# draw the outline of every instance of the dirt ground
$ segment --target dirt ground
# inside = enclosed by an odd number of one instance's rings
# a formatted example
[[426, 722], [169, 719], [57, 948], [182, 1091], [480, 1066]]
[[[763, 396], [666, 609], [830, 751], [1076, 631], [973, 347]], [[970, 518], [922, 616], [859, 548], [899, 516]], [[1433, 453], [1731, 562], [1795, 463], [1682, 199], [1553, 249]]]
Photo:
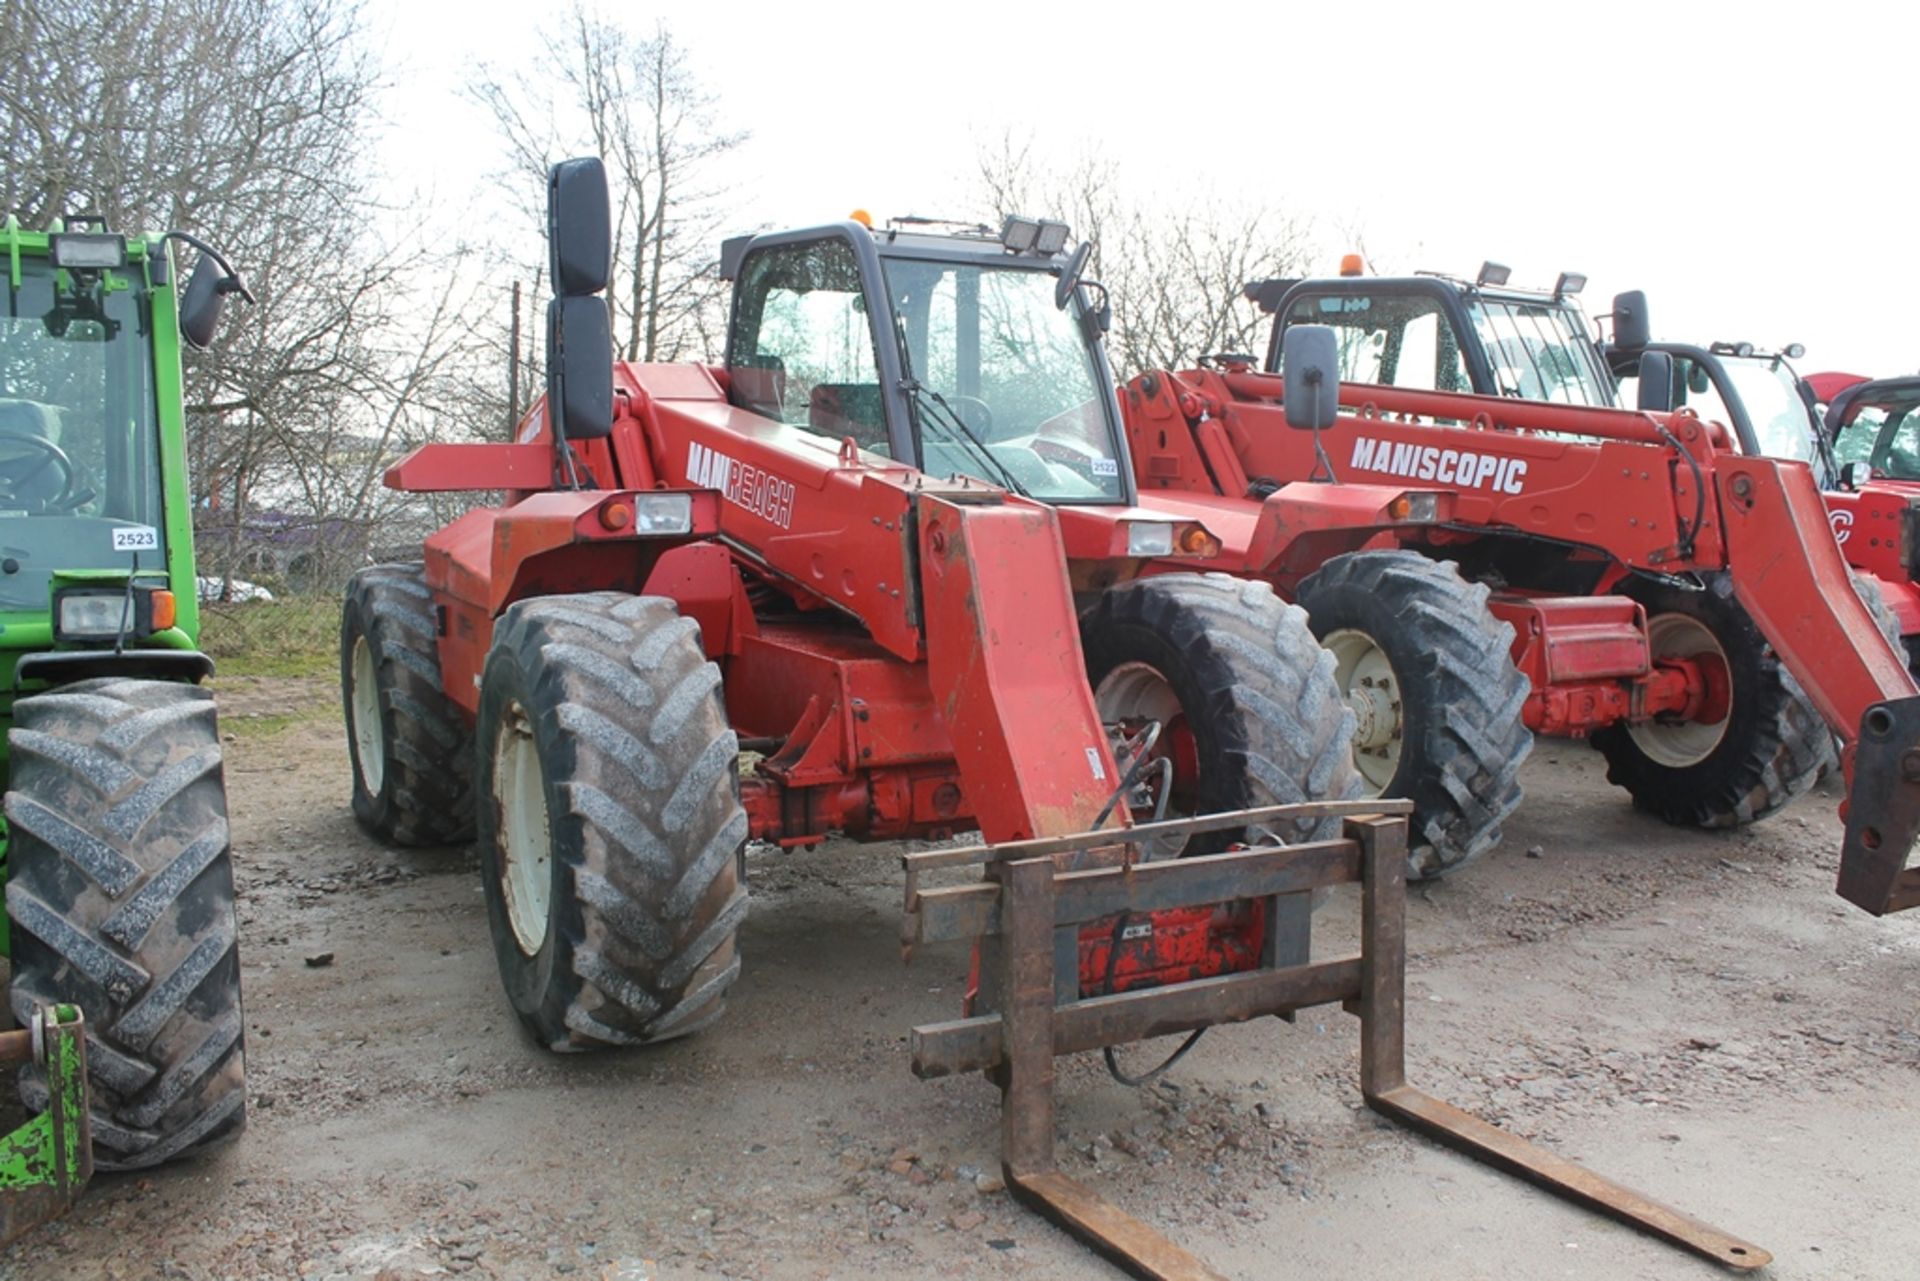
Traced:
[[[346, 808], [348, 764], [331, 686], [317, 679], [222, 682], [247, 1000], [251, 1122], [241, 1141], [193, 1165], [97, 1180], [73, 1215], [0, 1256], [0, 1278], [501, 1277], [661, 1278], [1082, 1277], [1117, 1275], [997, 1188], [997, 1094], [980, 1078], [917, 1083], [905, 1063], [908, 1026], [955, 1015], [966, 959], [957, 947], [898, 957], [899, 874], [885, 852], [840, 842], [799, 855], [750, 854], [754, 911], [741, 936], [746, 971], [720, 1024], [693, 1039], [638, 1053], [553, 1057], [523, 1040], [500, 994], [475, 865], [468, 851], [391, 852], [362, 836]], [[1633, 812], [1584, 746], [1542, 742], [1526, 772], [1528, 799], [1496, 852], [1453, 881], [1412, 893], [1408, 1036], [1416, 1083], [1774, 1251], [1773, 1278], [1910, 1278], [1920, 1243], [1913, 1155], [1920, 1149], [1920, 920], [1871, 920], [1830, 893], [1840, 834], [1830, 791], [1743, 833], [1677, 832]], [[1061, 1148], [1067, 1169], [1237, 1278], [1709, 1278], [1723, 1273], [1393, 1128], [1359, 1108], [1355, 1022], [1332, 1008], [1213, 1031], [1162, 1085], [1143, 1092], [1112, 1083], [1093, 1054], [1061, 1060]], [[1354, 904], [1337, 898], [1321, 912], [1320, 946], [1344, 951]]]

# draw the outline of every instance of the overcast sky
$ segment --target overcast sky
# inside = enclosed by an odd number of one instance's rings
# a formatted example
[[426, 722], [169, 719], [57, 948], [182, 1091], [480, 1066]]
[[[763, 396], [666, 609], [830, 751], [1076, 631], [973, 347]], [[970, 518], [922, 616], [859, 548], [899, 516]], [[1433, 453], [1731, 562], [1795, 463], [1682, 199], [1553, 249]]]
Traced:
[[[909, 212], [984, 217], [967, 199], [977, 145], [1009, 129], [1031, 130], [1045, 151], [1097, 150], [1162, 199], [1202, 202], [1215, 192], [1269, 203], [1315, 221], [1330, 274], [1343, 247], [1338, 228], [1357, 225], [1383, 267], [1471, 274], [1485, 257], [1508, 263], [1516, 284], [1549, 285], [1561, 269], [1588, 273], [1587, 310], [1602, 311], [1615, 290], [1645, 288], [1658, 338], [1807, 344], [1802, 373], [1835, 367], [1883, 375], [1920, 369], [1911, 311], [1920, 273], [1912, 48], [1920, 20], [1911, 4], [1720, 5], [1716, 4], [1291, 4], [1270, 2], [1175, 8], [1068, 5], [761, 6], [675, 3], [609, 9], [646, 30], [662, 17], [689, 50], [727, 125], [751, 131], [735, 173], [742, 227], [816, 224], [864, 206], [880, 217]], [[481, 60], [536, 83], [537, 23], [558, 19], [562, 7], [474, 0], [453, 23], [440, 5], [367, 0], [393, 70], [385, 158], [396, 178], [428, 186], [439, 206], [471, 220], [490, 216], [483, 180], [499, 163], [490, 125], [458, 92]]]

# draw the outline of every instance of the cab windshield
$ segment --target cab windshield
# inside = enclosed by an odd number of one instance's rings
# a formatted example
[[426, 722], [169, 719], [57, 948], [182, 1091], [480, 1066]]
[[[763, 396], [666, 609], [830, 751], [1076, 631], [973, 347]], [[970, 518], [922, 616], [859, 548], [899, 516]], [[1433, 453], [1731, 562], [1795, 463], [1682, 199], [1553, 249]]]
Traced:
[[1094, 503], [1122, 501], [1116, 430], [1097, 360], [1073, 309], [1055, 306], [1055, 275], [1045, 271], [966, 263], [890, 258], [883, 261], [919, 433], [922, 470], [939, 477], [962, 472], [1052, 503]]
[[1495, 395], [1590, 406], [1613, 406], [1615, 394], [1613, 383], [1589, 340], [1579, 311], [1570, 305], [1473, 295], [1467, 299], [1467, 310], [1491, 368]]
[[6, 290], [6, 307], [0, 314], [0, 610], [46, 610], [51, 576], [55, 570], [160, 569], [165, 559], [149, 312], [132, 277], [111, 271], [78, 286], [61, 279], [45, 259], [21, 258], [19, 286]]
[[1744, 405], [1762, 455], [1807, 462], [1816, 461], [1816, 435], [1818, 427], [1811, 410], [1800, 394], [1797, 381], [1783, 360], [1767, 357], [1720, 357], [1730, 383]]

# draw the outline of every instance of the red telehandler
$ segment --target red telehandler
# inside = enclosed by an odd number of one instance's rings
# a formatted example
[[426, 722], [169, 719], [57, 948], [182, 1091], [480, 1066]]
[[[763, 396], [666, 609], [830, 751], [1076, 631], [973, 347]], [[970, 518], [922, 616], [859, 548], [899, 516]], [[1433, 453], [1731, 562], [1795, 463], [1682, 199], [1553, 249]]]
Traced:
[[[342, 614], [342, 675], [358, 818], [383, 839], [428, 845], [477, 836], [495, 950], [512, 1007], [533, 1037], [556, 1051], [658, 1042], [711, 1021], [739, 973], [746, 841], [807, 845], [835, 831], [869, 841], [978, 830], [992, 844], [907, 853], [905, 941], [975, 940], [976, 981], [963, 1018], [914, 1029], [912, 1067], [923, 1077], [983, 1070], [1002, 1088], [1004, 1169], [1015, 1193], [1141, 1277], [1211, 1277], [1211, 1270], [1054, 1168], [1053, 1056], [1339, 1001], [1361, 1016], [1363, 1092], [1372, 1107], [1456, 1147], [1732, 1267], [1759, 1266], [1767, 1254], [1518, 1141], [1407, 1086], [1403, 1058], [1405, 804], [1352, 800], [1351, 717], [1303, 617], [1264, 584], [1202, 574], [1138, 575], [1150, 560], [1179, 552], [1204, 565], [1219, 541], [1192, 516], [1137, 506], [1095, 307], [1064, 224], [1023, 220], [945, 235], [845, 223], [730, 242], [722, 257], [735, 294], [723, 365], [612, 365], [604, 298], [610, 256], [605, 178], [597, 161], [566, 161], [550, 177], [549, 388], [512, 443], [424, 446], [387, 473], [397, 489], [508, 491], [428, 538], [423, 565], [378, 567], [356, 577]], [[1360, 955], [1308, 963], [1309, 902], [1316, 886], [1359, 881], [1364, 913]], [[978, 883], [922, 887], [923, 873], [979, 866]]]
[[[1638, 409], [1667, 413], [1699, 395], [1739, 453], [1807, 463], [1822, 488], [1856, 586], [1884, 633], [1920, 630], [1920, 608], [1908, 571], [1891, 554], [1875, 555], [1902, 519], [1906, 499], [1880, 483], [1860, 489], [1843, 478], [1785, 359], [1743, 343], [1715, 343], [1709, 348], [1651, 341], [1646, 297], [1635, 290], [1612, 299], [1610, 339], [1597, 338], [1577, 302], [1585, 278], [1563, 272], [1550, 291], [1510, 287], [1506, 268], [1487, 262], [1472, 281], [1432, 273], [1406, 277], [1365, 277], [1360, 259], [1351, 255], [1340, 278], [1259, 281], [1246, 294], [1276, 317], [1265, 363], [1278, 372], [1285, 332], [1297, 325], [1330, 325], [1337, 335], [1341, 377], [1350, 406], [1371, 403], [1364, 382], [1397, 391], [1442, 390], [1598, 407], [1621, 404], [1620, 377], [1638, 376]], [[1725, 827], [1774, 813], [1811, 785], [1831, 759], [1820, 716], [1773, 656], [1761, 653], [1742, 700], [1758, 710], [1733, 718], [1758, 732], [1708, 734], [1694, 718], [1627, 718], [1626, 728], [1598, 727], [1591, 735], [1639, 804], [1671, 822]], [[1492, 785], [1449, 792], [1428, 784], [1422, 826], [1437, 834], [1432, 858], [1443, 867], [1463, 862], [1498, 836], [1494, 821], [1519, 800], [1513, 763], [1531, 736], [1498, 711], [1498, 698], [1452, 698], [1448, 724], [1469, 727], [1450, 743], [1414, 741], [1396, 755], [1392, 717], [1367, 717], [1357, 760], [1372, 783], [1385, 784], [1408, 752], [1478, 770]], [[1449, 642], [1434, 620], [1451, 620], [1454, 636], [1485, 638], [1486, 611], [1474, 594], [1500, 586], [1511, 567], [1478, 564], [1461, 556], [1462, 577], [1440, 564], [1407, 562], [1387, 574], [1383, 587], [1424, 600], [1419, 617]], [[1345, 575], [1385, 564], [1352, 560], [1308, 587], [1316, 632], [1338, 636], [1341, 683], [1365, 716], [1369, 691], [1355, 682], [1388, 659], [1334, 590]], [[1505, 559], [1524, 558], [1517, 585], [1535, 592], [1611, 591], [1557, 545], [1500, 543]], [[1456, 639], [1448, 666], [1435, 679], [1456, 689], [1506, 691], [1527, 684], [1490, 643], [1465, 653]], [[1870, 528], [1865, 543], [1849, 543], [1839, 522], [1858, 514]], [[1731, 617], [1718, 630], [1740, 630], [1748, 647], [1761, 644], [1758, 635]], [[1674, 630], [1645, 591], [1656, 629]], [[1455, 793], [1480, 800], [1461, 812]], [[1405, 761], [1411, 777], [1423, 772], [1416, 761]]]
[[[1636, 803], [1671, 822], [1722, 826], [1764, 815], [1811, 781], [1827, 751], [1823, 723], [1842, 739], [1850, 786], [1839, 893], [1875, 914], [1920, 904], [1920, 873], [1904, 869], [1920, 817], [1920, 702], [1904, 663], [1853, 589], [1806, 464], [1742, 454], [1727, 430], [1685, 411], [1663, 414], [1420, 388], [1340, 383], [1344, 344], [1308, 319], [1332, 317], [1350, 345], [1389, 321], [1398, 301], [1375, 302], [1381, 281], [1328, 281], [1305, 313], [1283, 296], [1275, 351], [1295, 333], [1327, 338], [1302, 371], [1258, 372], [1247, 357], [1222, 357], [1206, 369], [1142, 373], [1122, 389], [1129, 443], [1144, 493], [1218, 505], [1208, 527], [1224, 544], [1210, 565], [1268, 583], [1309, 610], [1361, 720], [1355, 752], [1378, 791], [1415, 801], [1414, 844], [1428, 843], [1435, 872], [1459, 865], [1485, 848], [1519, 795], [1515, 771], [1527, 731], [1591, 738]], [[1290, 430], [1284, 381], [1312, 371], [1346, 411], [1314, 433]], [[1450, 356], [1430, 335], [1424, 351]]]

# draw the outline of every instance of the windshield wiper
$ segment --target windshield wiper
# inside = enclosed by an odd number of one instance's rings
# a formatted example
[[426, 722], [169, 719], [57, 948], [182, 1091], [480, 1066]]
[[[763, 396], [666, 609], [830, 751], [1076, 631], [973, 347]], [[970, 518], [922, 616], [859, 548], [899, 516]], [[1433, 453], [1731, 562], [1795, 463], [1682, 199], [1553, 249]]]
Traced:
[[909, 376], [902, 384], [910, 393], [917, 409], [928, 411], [922, 416], [938, 423], [948, 437], [963, 443], [969, 453], [994, 470], [1003, 486], [1013, 492], [1024, 495], [1025, 491], [1008, 468], [972, 430], [940, 393]]

